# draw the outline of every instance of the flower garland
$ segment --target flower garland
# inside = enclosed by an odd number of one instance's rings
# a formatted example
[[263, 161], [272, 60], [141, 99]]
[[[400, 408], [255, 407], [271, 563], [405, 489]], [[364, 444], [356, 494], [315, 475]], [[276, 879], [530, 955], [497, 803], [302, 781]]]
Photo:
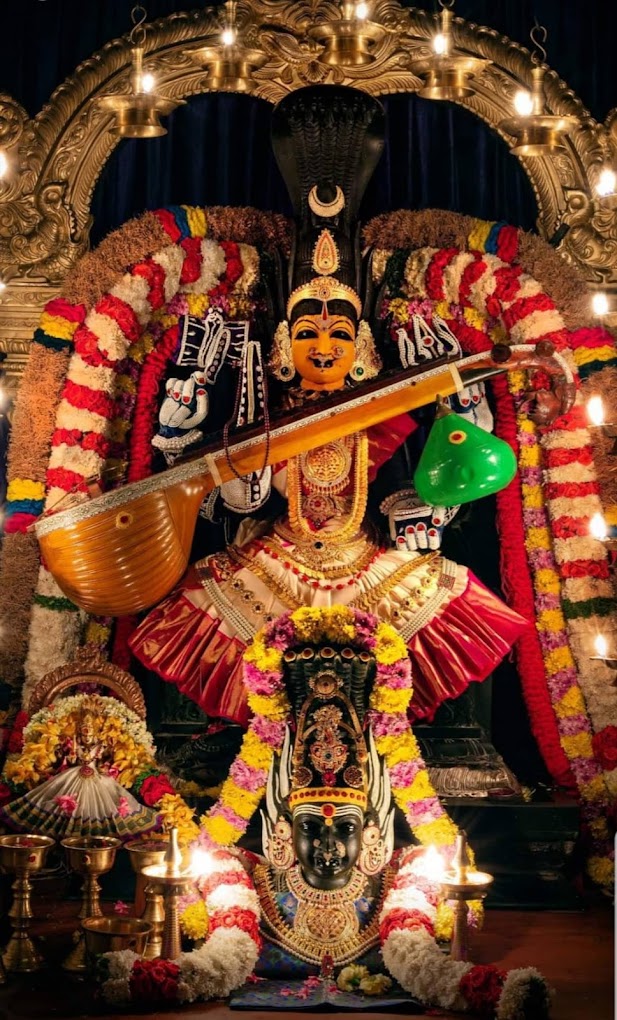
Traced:
[[243, 834], [265, 791], [268, 771], [276, 753], [281, 751], [290, 708], [283, 677], [284, 651], [303, 643], [351, 644], [375, 655], [377, 667], [369, 714], [378, 752], [384, 757], [389, 770], [395, 800], [404, 812], [414, 834], [422, 842], [453, 848], [457, 829], [442, 807], [433, 788], [406, 715], [412, 694], [411, 665], [404, 642], [392, 627], [379, 621], [375, 616], [343, 605], [320, 609], [302, 608], [285, 614], [259, 631], [245, 653], [244, 681], [248, 689], [248, 704], [254, 714], [238, 755], [222, 788], [219, 799], [203, 819], [204, 836], [215, 844], [224, 846], [236, 843]]
[[[260, 949], [259, 906], [253, 883], [239, 861], [227, 852], [210, 851], [205, 873], [197, 882], [203, 897], [201, 916], [206, 915], [205, 924], [199, 918], [194, 934], [208, 933], [204, 945], [189, 953], [182, 953], [176, 961], [144, 961], [131, 951], [107, 953], [100, 957], [98, 973], [104, 999], [112, 1005], [159, 1006], [164, 1003], [183, 1003], [224, 997], [247, 981], [256, 963]], [[436, 885], [425, 877], [422, 866], [424, 853], [416, 849], [406, 853], [383, 906], [379, 921], [384, 964], [399, 984], [426, 1005], [497, 1015], [498, 1020], [540, 1020], [548, 1016], [549, 993], [544, 978], [533, 968], [504, 971], [496, 967], [454, 962], [442, 953], [435, 940], [436, 906]], [[341, 969], [337, 981], [338, 988], [376, 996], [387, 991], [392, 982], [385, 974], [370, 975], [367, 968], [353, 965]], [[284, 987], [280, 993], [285, 997], [306, 998], [305, 991], [296, 992]], [[317, 979], [308, 979], [304, 986], [308, 993]], [[185, 925], [191, 906], [184, 911]]]
[[454, 961], [442, 952], [435, 939], [435, 926], [437, 922], [436, 885], [426, 877], [422, 852], [414, 848], [404, 854], [392, 887], [386, 897], [380, 917], [380, 933], [382, 957], [388, 970], [403, 988], [426, 1005], [466, 1012], [471, 1011], [486, 1015], [495, 1015], [500, 1020], [539, 1020], [548, 1016], [550, 996], [545, 980], [537, 970], [530, 968], [515, 969], [507, 972], [493, 965], [479, 965]]
[[[336, 604], [326, 608], [301, 608], [283, 615], [259, 631], [244, 655], [244, 682], [248, 689], [248, 704], [254, 714], [238, 755], [233, 764], [216, 803], [201, 820], [202, 830], [200, 841], [203, 845], [233, 846], [244, 833], [265, 792], [268, 772], [275, 756], [282, 748], [290, 707], [283, 679], [284, 654], [289, 649], [304, 643], [352, 644], [359, 649], [376, 655], [376, 677], [370, 697], [368, 718], [374, 735], [377, 752], [384, 758], [389, 771], [393, 796], [418, 841], [426, 845], [432, 844], [444, 851], [446, 858], [452, 854], [458, 829], [442, 806], [434, 789], [407, 717], [407, 711], [412, 695], [411, 665], [405, 643], [391, 626], [380, 622], [374, 615]], [[439, 911], [439, 937], [448, 938], [451, 932], [452, 916], [450, 908], [443, 904]], [[479, 905], [473, 904], [473, 915], [476, 922], [480, 913]]]
[[[550, 771], [563, 783], [573, 775], [593, 840], [589, 871], [602, 884], [612, 877], [606, 821], [600, 816], [606, 805], [607, 787], [616, 792], [617, 745], [614, 752], [607, 721], [617, 711], [617, 693], [608, 687], [605, 670], [592, 667], [593, 638], [600, 628], [615, 626], [605, 549], [589, 536], [589, 519], [600, 506], [588, 436], [580, 404], [539, 435], [521, 408], [521, 382], [513, 386], [519, 407], [517, 415], [503, 380], [496, 380], [497, 432], [519, 451], [520, 478], [498, 496], [498, 525], [501, 538], [503, 583], [517, 609], [534, 593], [538, 636], [526, 635], [518, 643], [519, 669], [534, 732]], [[534, 280], [524, 274], [520, 266], [508, 266], [491, 254], [453, 249], [422, 249], [411, 254], [382, 252], [377, 262], [391, 290], [382, 312], [391, 319], [391, 332], [407, 324], [415, 310], [429, 318], [435, 311], [447, 320], [467, 351], [487, 349], [493, 341], [530, 343], [549, 338], [563, 353], [570, 339], [552, 302]], [[587, 330], [584, 338], [576, 337], [577, 362], [585, 362], [586, 351], [611, 349], [606, 332]], [[528, 557], [520, 555], [523, 538]], [[469, 239], [470, 246], [477, 243], [479, 235]], [[611, 768], [602, 776], [602, 764]]]
[[[45, 308], [37, 341], [52, 351], [59, 344], [65, 355], [66, 376], [60, 391], [53, 389], [57, 409], [48, 464], [38, 457], [35, 480], [11, 477], [9, 500], [10, 530], [23, 532], [39, 513], [73, 491], [85, 492], [89, 476], [100, 477], [104, 469], [114, 468], [116, 485], [125, 478], [129, 467], [129, 481], [151, 472], [152, 451], [150, 444], [155, 425], [158, 388], [167, 363], [177, 344], [179, 317], [184, 314], [203, 315], [208, 307], [217, 306], [227, 318], [251, 318], [255, 307], [254, 293], [260, 263], [255, 249], [247, 244], [207, 238], [207, 213], [202, 208], [178, 207], [151, 214], [158, 246], [128, 270], [88, 309], [57, 298]], [[20, 647], [25, 645], [24, 625], [29, 624], [30, 637], [25, 669], [27, 680], [23, 698], [40, 675], [69, 658], [80, 643], [85, 617], [61, 592], [51, 575], [41, 565], [32, 609], [22, 607]], [[88, 623], [85, 641], [105, 646], [111, 634], [111, 620], [95, 618]], [[172, 243], [160, 248], [161, 226]]]
[[145, 961], [129, 950], [104, 954], [100, 959], [99, 975], [105, 1000], [116, 1007], [132, 1003], [139, 1005], [159, 1005], [165, 1002], [189, 1003], [194, 1001], [226, 997], [235, 989], [243, 985], [255, 967], [261, 946], [259, 931], [259, 903], [250, 879], [239, 861], [230, 854], [219, 850], [210, 854], [208, 874], [198, 880], [207, 913], [208, 936], [203, 946], [188, 953], [182, 953], [176, 961], [157, 960]]

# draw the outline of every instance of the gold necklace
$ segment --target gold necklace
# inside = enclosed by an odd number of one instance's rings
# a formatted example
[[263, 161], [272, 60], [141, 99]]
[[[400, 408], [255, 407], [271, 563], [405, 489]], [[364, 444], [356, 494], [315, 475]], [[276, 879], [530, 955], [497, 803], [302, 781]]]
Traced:
[[253, 876], [262, 911], [262, 920], [267, 938], [305, 962], [319, 965], [327, 952], [331, 955], [336, 966], [344, 965], [356, 959], [379, 941], [379, 919], [384, 899], [393, 883], [394, 871], [388, 866], [382, 874], [380, 890], [374, 905], [370, 922], [360, 929], [355, 903], [366, 887], [366, 878], [355, 867], [350, 881], [343, 889], [328, 891], [314, 889], [306, 883], [296, 866], [286, 874], [288, 888], [298, 901], [298, 908], [292, 925], [282, 917], [276, 898], [272, 870], [267, 866], [258, 864]]
[[277, 550], [264, 539], [259, 540], [256, 544], [266, 555], [302, 578], [313, 578], [319, 580], [335, 580], [352, 576], [357, 576], [366, 570], [380, 550], [380, 545], [364, 536], [358, 542], [345, 548], [345, 552], [352, 553], [357, 544], [358, 550], [347, 565], [327, 566], [320, 562], [321, 569], [313, 568], [304, 562], [304, 549], [300, 550], [301, 558], [295, 558], [282, 544]]
[[[348, 605], [353, 608], [371, 612], [378, 602], [387, 595], [401, 582], [420, 567], [430, 563], [441, 555], [436, 551], [401, 565], [382, 581], [367, 592], [355, 597]], [[431, 586], [436, 587], [441, 567], [437, 564], [429, 567], [429, 582]], [[429, 588], [428, 584], [424, 587]], [[427, 590], [426, 595], [430, 594]]]
[[368, 492], [368, 439], [365, 433], [359, 433], [355, 438], [355, 455], [353, 489], [353, 500], [351, 512], [344, 524], [338, 529], [330, 531], [323, 530], [316, 532], [312, 530], [302, 512], [302, 486], [299, 459], [295, 457], [290, 458], [287, 463], [289, 521], [293, 533], [311, 539], [316, 546], [338, 544], [355, 535], [360, 527], [366, 511]]
[[275, 523], [272, 538], [286, 552], [285, 542], [293, 546], [296, 559], [303, 566], [308, 565], [322, 571], [329, 571], [332, 561], [337, 562], [333, 569], [344, 569], [340, 564], [341, 551], [346, 557], [349, 562], [353, 562], [361, 555], [367, 544], [367, 536], [371, 535], [370, 540], [377, 547], [378, 543], [370, 530], [364, 525], [357, 535], [340, 544], [341, 548], [332, 549], [321, 542], [318, 538], [319, 532], [311, 533], [311, 539], [306, 540], [294, 533], [281, 519]]
[[[366, 592], [355, 597], [346, 604], [350, 607], [369, 611], [395, 587], [411, 573], [441, 556], [437, 551], [409, 562], [404, 563], [381, 582]], [[293, 609], [298, 609], [306, 606], [306, 601], [299, 599], [282, 579], [275, 577], [262, 565], [236, 547], [227, 551], [230, 558], [239, 564], [246, 567], [266, 585], [276, 596], [281, 603]], [[433, 584], [433, 576], [438, 577], [440, 570], [439, 565], [429, 567], [430, 580]]]

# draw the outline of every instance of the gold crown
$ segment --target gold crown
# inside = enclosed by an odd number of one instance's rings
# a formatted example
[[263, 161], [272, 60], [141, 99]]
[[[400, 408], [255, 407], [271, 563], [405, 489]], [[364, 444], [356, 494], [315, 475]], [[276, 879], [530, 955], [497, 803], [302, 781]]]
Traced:
[[343, 787], [305, 787], [300, 789], [292, 790], [288, 797], [288, 805], [290, 810], [304, 804], [326, 803], [335, 805], [346, 804], [352, 804], [358, 806], [362, 811], [366, 811], [368, 806], [368, 796], [366, 790]]
[[291, 319], [291, 313], [296, 304], [303, 300], [314, 300], [325, 302], [336, 300], [343, 300], [349, 302], [354, 308], [359, 318], [362, 311], [362, 303], [357, 293], [350, 287], [330, 276], [319, 276], [306, 283], [299, 286], [290, 294], [287, 305], [287, 318]]

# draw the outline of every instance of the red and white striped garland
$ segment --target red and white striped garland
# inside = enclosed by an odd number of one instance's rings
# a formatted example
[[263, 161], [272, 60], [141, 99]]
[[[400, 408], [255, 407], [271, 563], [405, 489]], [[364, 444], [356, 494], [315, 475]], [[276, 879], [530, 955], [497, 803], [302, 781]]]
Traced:
[[[609, 793], [617, 791], [617, 769], [606, 773], [595, 754], [591, 736], [617, 716], [617, 690], [609, 686], [607, 671], [590, 660], [599, 628], [615, 629], [617, 615], [606, 611], [611, 591], [605, 547], [589, 535], [589, 518], [601, 508], [580, 396], [571, 412], [540, 433], [521, 410], [521, 379], [511, 380], [518, 411], [503, 379], [494, 384], [497, 400], [496, 431], [513, 446], [519, 458], [520, 476], [498, 496], [498, 528], [500, 532], [504, 589], [513, 605], [527, 616], [536, 615], [537, 635], [526, 635], [518, 644], [520, 674], [534, 732], [551, 773], [563, 784], [574, 782], [582, 801], [592, 841], [588, 870], [603, 885], [612, 881], [609, 835], [605, 817]], [[554, 304], [534, 279], [493, 255], [480, 252], [425, 248], [408, 255], [398, 293], [387, 300], [382, 313], [393, 317], [393, 330], [407, 321], [417, 305], [428, 316], [434, 311], [447, 320], [467, 352], [489, 348], [496, 338], [512, 343], [533, 343], [546, 338], [565, 356], [576, 371], [568, 346], [569, 335]], [[599, 605], [604, 598], [602, 617], [585, 612], [588, 605]], [[385, 268], [388, 253], [381, 252], [374, 264]]]

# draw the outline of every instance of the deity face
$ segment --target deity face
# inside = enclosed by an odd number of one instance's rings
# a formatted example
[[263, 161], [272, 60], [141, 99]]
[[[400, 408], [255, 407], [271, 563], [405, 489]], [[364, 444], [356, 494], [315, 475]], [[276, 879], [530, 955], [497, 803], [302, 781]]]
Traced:
[[93, 720], [89, 717], [85, 717], [82, 721], [79, 728], [79, 740], [83, 747], [90, 747], [94, 742], [94, 736], [95, 738]]
[[326, 824], [326, 819], [300, 809], [293, 814], [293, 845], [303, 875], [308, 884], [319, 889], [330, 890], [344, 887], [349, 880], [351, 871], [357, 862], [360, 853], [362, 840], [362, 818], [355, 812], [339, 812], [329, 820], [333, 824]]
[[292, 354], [294, 366], [301, 379], [301, 388], [319, 391], [332, 391], [342, 388], [355, 359], [356, 326], [352, 319], [343, 314], [329, 314], [324, 317], [324, 312], [317, 314], [302, 314], [291, 325]]

